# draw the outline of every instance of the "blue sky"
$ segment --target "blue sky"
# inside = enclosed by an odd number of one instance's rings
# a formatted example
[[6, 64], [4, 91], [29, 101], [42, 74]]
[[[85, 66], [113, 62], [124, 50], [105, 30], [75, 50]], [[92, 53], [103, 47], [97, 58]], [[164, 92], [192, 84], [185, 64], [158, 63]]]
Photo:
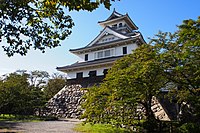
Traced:
[[135, 24], [139, 27], [139, 30], [143, 35], [147, 43], [149, 40], [146, 38], [150, 37], [152, 38], [159, 30], [169, 32], [173, 32], [177, 30], [176, 26], [181, 24], [182, 20], [189, 19], [197, 19], [198, 16], [200, 16], [200, 0], [137, 0], [122, 0], [120, 1], [113, 2], [110, 10], [105, 9], [103, 6], [92, 12], [82, 11], [77, 12], [75, 11], [69, 13], [72, 17], [75, 23], [75, 25], [69, 38], [62, 42], [60, 47], [48, 50], [44, 54], [39, 51], [31, 50], [28, 55], [24, 57], [17, 55], [13, 57], [7, 57], [4, 52], [2, 48], [0, 48], [0, 75], [13, 72], [20, 69], [23, 70], [33, 71], [34, 70], [42, 70], [46, 71], [50, 73], [58, 72], [56, 69], [57, 66], [62, 66], [71, 64], [77, 61], [78, 59], [76, 56], [68, 52], [69, 49], [77, 48], [85, 46], [91, 41], [99, 34], [102, 29], [97, 22], [107, 19], [112, 12], [115, 7], [116, 11], [122, 14], [128, 13], [131, 18]]

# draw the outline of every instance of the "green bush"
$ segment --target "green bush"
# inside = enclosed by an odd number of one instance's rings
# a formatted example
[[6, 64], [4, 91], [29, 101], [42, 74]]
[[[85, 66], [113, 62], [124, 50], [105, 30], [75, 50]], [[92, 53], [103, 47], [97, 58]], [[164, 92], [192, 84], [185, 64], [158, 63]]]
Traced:
[[200, 125], [196, 123], [184, 123], [183, 125], [178, 128], [178, 131], [181, 133], [200, 133]]

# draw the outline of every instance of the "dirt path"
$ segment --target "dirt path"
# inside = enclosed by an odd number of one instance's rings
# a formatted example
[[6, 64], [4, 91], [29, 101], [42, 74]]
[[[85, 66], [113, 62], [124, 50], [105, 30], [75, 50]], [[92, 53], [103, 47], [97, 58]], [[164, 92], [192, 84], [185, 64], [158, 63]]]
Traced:
[[81, 122], [77, 120], [73, 120], [67, 119], [69, 120], [50, 121], [36, 122], [0, 122], [0, 127], [4, 127], [9, 129], [0, 129], [0, 133], [6, 132], [13, 133], [79, 133], [74, 131], [73, 130], [74, 126], [79, 123]]

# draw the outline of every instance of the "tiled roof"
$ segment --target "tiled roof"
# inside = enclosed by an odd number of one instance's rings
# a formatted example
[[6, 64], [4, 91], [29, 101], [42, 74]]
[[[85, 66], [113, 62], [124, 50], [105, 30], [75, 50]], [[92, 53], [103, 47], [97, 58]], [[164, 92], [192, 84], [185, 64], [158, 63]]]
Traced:
[[94, 60], [85, 62], [77, 62], [71, 65], [61, 67], [57, 67], [56, 69], [62, 71], [67, 71], [71, 70], [84, 68], [88, 66], [99, 66], [97, 65], [112, 63], [118, 59], [119, 59], [124, 56], [118, 56], [116, 57], [111, 57], [99, 59]]
[[70, 51], [83, 50], [81, 49], [91, 48], [97, 46], [101, 46], [105, 45], [109, 43], [117, 42], [121, 40], [122, 40], [124, 39], [120, 39], [112, 41], [111, 41], [98, 44], [95, 44], [91, 46], [88, 46], [88, 45], [84, 47], [75, 49], [70, 49]]
[[105, 20], [104, 21], [100, 21], [98, 22], [100, 25], [104, 23], [111, 22], [121, 19], [123, 19], [129, 23], [130, 25], [131, 23], [131, 27], [135, 30], [138, 30], [138, 28], [135, 24], [131, 19], [127, 13], [124, 15], [123, 15], [119, 13], [114, 10], [112, 14]]

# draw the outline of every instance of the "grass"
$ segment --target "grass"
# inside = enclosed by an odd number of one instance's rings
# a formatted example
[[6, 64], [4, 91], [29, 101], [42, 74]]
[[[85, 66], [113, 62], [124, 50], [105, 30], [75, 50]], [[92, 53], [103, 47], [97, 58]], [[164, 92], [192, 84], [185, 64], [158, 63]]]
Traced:
[[96, 124], [92, 125], [88, 123], [86, 124], [81, 124], [75, 125], [77, 126], [73, 129], [76, 131], [77, 131], [85, 133], [129, 133], [129, 131], [125, 129], [121, 128], [117, 128], [112, 126], [113, 125], [105, 124]]
[[52, 117], [41, 117], [30, 115], [15, 115], [1, 114], [0, 117], [0, 121], [4, 121], [19, 122], [36, 122], [43, 121], [52, 120], [56, 120], [56, 118]]

